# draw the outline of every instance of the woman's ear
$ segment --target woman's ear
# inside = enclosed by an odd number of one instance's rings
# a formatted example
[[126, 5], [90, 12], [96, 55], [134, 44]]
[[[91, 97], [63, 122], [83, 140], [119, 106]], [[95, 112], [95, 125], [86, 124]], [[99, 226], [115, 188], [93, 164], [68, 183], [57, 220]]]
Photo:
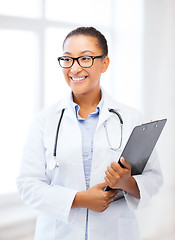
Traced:
[[106, 56], [103, 60], [102, 71], [100, 72], [104, 73], [107, 69], [109, 65], [110, 61], [108, 56]]

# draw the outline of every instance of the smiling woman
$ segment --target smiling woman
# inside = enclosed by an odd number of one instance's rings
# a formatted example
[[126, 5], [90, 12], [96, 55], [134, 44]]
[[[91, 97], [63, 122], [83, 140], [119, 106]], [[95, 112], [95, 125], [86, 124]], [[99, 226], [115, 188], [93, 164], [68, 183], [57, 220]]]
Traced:
[[[102, 49], [99, 49], [98, 45], [96, 45], [96, 41], [95, 37], [89, 36], [88, 37], [83, 35], [79, 35], [75, 36], [72, 36], [66, 39], [63, 49], [66, 56], [69, 52], [69, 56], [81, 56], [82, 59], [84, 54], [86, 56], [94, 54], [96, 56], [88, 57], [88, 66], [84, 67], [84, 60], [83, 62], [83, 66], [78, 63], [80, 62], [74, 62], [70, 68], [63, 68], [63, 73], [67, 83], [71, 88], [74, 93], [74, 100], [76, 99], [77, 103], [80, 103], [78, 98], [82, 94], [88, 96], [88, 102], [92, 100], [92, 105], [89, 111], [95, 111], [96, 105], [96, 101], [92, 95], [99, 96], [97, 100], [98, 102], [100, 97], [100, 75], [107, 70], [109, 63], [109, 57], [101, 55], [102, 53]], [[90, 112], [86, 112], [82, 105], [80, 108], [80, 113], [81, 117], [87, 118]], [[70, 48], [71, 45], [71, 50]]]
[[[103, 55], [103, 49], [99, 48], [99, 44], [97, 40], [94, 36], [88, 35], [81, 34], [77, 31], [74, 35], [66, 37], [63, 47], [64, 57], [72, 57], [73, 59], [78, 56], [77, 62], [73, 61], [69, 67], [63, 67], [63, 73], [67, 83], [71, 88], [74, 93], [74, 97], [78, 102], [78, 97], [80, 93], [85, 95], [90, 94], [89, 99], [94, 100], [93, 94], [100, 95], [100, 88], [100, 81], [101, 73], [104, 73], [107, 69], [109, 64], [109, 60], [108, 56]], [[86, 57], [86, 64], [89, 64], [84, 67], [84, 57]], [[91, 28], [89, 28], [89, 32], [91, 32]], [[80, 109], [81, 113], [84, 110]], [[92, 54], [95, 56], [90, 57]], [[80, 61], [81, 58], [81, 63]]]
[[[1, 69], [0, 73], [1, 85], [1, 132], [0, 139], [2, 148], [1, 155], [0, 184], [1, 201], [3, 202], [1, 209], [6, 212], [10, 223], [12, 217], [14, 222], [14, 226], [7, 224], [4, 232], [6, 239], [21, 239], [26, 237], [26, 233], [29, 228], [27, 223], [22, 235], [20, 230], [21, 224], [30, 214], [25, 216], [25, 209], [20, 202], [16, 203], [10, 194], [7, 202], [4, 193], [15, 192], [15, 200], [17, 195], [16, 190], [15, 181], [21, 156], [21, 151], [23, 143], [29, 123], [34, 114], [46, 106], [64, 97], [68, 89], [67, 85], [63, 79], [62, 73], [58, 66], [57, 57], [62, 55], [62, 45], [63, 39], [70, 30], [79, 26], [79, 22], [85, 25], [94, 25], [103, 32], [107, 39], [110, 47], [109, 52], [111, 63], [107, 71], [102, 74], [102, 85], [116, 98], [132, 105], [137, 106], [141, 102], [138, 96], [139, 90], [139, 82], [141, 78], [138, 70], [141, 64], [140, 57], [140, 45], [141, 41], [140, 32], [140, 26], [142, 22], [142, 16], [141, 1], [125, 1], [125, 4], [120, 0], [115, 1], [111, 0], [92, 0], [86, 1], [82, 4], [81, 0], [72, 1], [72, 0], [63, 1], [35, 0], [27, 1], [19, 0], [15, 1], [11, 0], [0, 1], [0, 37], [1, 41], [0, 50], [0, 62]], [[15, 223], [20, 211], [20, 207], [23, 214], [22, 222]], [[76, 77], [76, 75], [72, 77], [74, 81], [79, 81], [83, 80], [81, 76]], [[98, 58], [93, 60], [95, 65], [104, 60]], [[11, 214], [11, 209], [9, 204], [15, 209], [16, 214]], [[95, 53], [88, 52], [88, 56], [95, 57]], [[0, 225], [0, 235], [2, 238], [2, 225]], [[4, 215], [1, 214], [2, 223], [4, 224]], [[14, 234], [13, 229], [17, 229], [18, 235]], [[123, 93], [124, 87], [127, 92]], [[85, 51], [82, 56], [87, 55]], [[20, 223], [18, 229], [16, 225]], [[78, 57], [79, 55], [71, 57]], [[75, 66], [77, 62], [75, 59]]]
[[[125, 240], [139, 240], [137, 220], [134, 210], [145, 204], [155, 195], [162, 184], [162, 174], [156, 152], [152, 154], [142, 174], [131, 176], [131, 167], [126, 158], [121, 158], [122, 166], [117, 163], [131, 132], [135, 126], [141, 123], [141, 115], [137, 110], [120, 103], [112, 99], [101, 86], [100, 82], [102, 74], [107, 71], [109, 64], [109, 58], [105, 49], [107, 49], [107, 40], [104, 49], [101, 39], [105, 39], [104, 35], [92, 27], [80, 27], [68, 34], [63, 45], [63, 56], [57, 60], [67, 62], [61, 65], [65, 80], [70, 88], [69, 94], [58, 102], [40, 112], [33, 121], [24, 148], [20, 173], [17, 182], [19, 193], [26, 204], [40, 212], [36, 227], [35, 240], [51, 239], [75, 240], [104, 240], [108, 239]], [[122, 134], [123, 140], [118, 148], [109, 148], [107, 136], [104, 126], [107, 120], [113, 118], [115, 112], [122, 120]], [[114, 201], [118, 193], [118, 189], [122, 189], [125, 196], [116, 203]], [[58, 124], [57, 133], [59, 132], [59, 145], [56, 141], [53, 155], [53, 142], [55, 138], [55, 129]], [[119, 143], [121, 136], [113, 131], [111, 139], [116, 139]], [[116, 128], [116, 121], [108, 121], [112, 128]], [[103, 191], [107, 186], [111, 187], [111, 191]], [[89, 61], [87, 66], [84, 62]], [[123, 231], [124, 227], [128, 231]]]

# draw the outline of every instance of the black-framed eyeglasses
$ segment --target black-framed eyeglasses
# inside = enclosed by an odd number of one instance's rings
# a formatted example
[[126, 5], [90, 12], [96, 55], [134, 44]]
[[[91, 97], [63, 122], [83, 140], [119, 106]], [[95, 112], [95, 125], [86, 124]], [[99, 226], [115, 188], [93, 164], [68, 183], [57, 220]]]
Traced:
[[88, 68], [92, 66], [94, 62], [94, 59], [104, 59], [105, 57], [105, 55], [100, 55], [102, 56], [82, 56], [75, 58], [67, 56], [58, 57], [58, 59], [57, 59], [59, 63], [59, 65], [63, 68], [68, 68], [72, 67], [75, 61], [76, 60], [80, 66], [84, 68]]

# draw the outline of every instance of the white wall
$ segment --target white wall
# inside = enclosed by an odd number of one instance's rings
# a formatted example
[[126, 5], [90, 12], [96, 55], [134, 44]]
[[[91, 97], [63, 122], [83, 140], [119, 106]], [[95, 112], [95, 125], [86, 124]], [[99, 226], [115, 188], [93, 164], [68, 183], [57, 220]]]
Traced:
[[175, 239], [175, 236], [173, 238], [173, 233], [175, 234], [175, 204], [174, 206], [175, 198], [175, 176], [174, 172], [175, 166], [175, 109], [174, 105], [175, 101], [175, 0], [145, 0], [145, 6], [144, 11], [145, 15], [144, 32], [144, 68], [143, 101], [144, 113], [151, 118], [147, 120], [162, 118], [168, 118], [167, 124], [158, 143], [158, 150], [165, 181], [160, 193], [155, 197], [147, 207], [140, 212], [141, 224], [141, 228], [143, 239], [150, 240], [156, 239], [163, 240]]

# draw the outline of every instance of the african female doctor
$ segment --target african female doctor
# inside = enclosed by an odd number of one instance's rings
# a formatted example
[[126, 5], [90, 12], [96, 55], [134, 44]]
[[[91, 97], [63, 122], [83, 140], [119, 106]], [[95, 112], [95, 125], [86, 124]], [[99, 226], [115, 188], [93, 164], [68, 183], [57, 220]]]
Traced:
[[[107, 70], [109, 65], [108, 48], [106, 39], [99, 31], [92, 27], [80, 27], [70, 32], [66, 37], [63, 44], [63, 55], [57, 58], [65, 79], [70, 88], [69, 95], [52, 106], [45, 109], [38, 113], [31, 125], [24, 149], [22, 162], [17, 184], [20, 195], [25, 203], [38, 211], [38, 215], [36, 227], [35, 240], [139, 240], [139, 234], [135, 211], [149, 201], [152, 196], [156, 194], [163, 182], [162, 174], [156, 152], [154, 151], [141, 175], [131, 176], [131, 168], [126, 159], [120, 158], [123, 168], [117, 163], [122, 151], [134, 127], [142, 123], [140, 113], [136, 110], [113, 100], [100, 85], [101, 74]], [[118, 193], [118, 189], [123, 189], [124, 198], [114, 201]], [[109, 191], [103, 191], [108, 186], [113, 189]]]

